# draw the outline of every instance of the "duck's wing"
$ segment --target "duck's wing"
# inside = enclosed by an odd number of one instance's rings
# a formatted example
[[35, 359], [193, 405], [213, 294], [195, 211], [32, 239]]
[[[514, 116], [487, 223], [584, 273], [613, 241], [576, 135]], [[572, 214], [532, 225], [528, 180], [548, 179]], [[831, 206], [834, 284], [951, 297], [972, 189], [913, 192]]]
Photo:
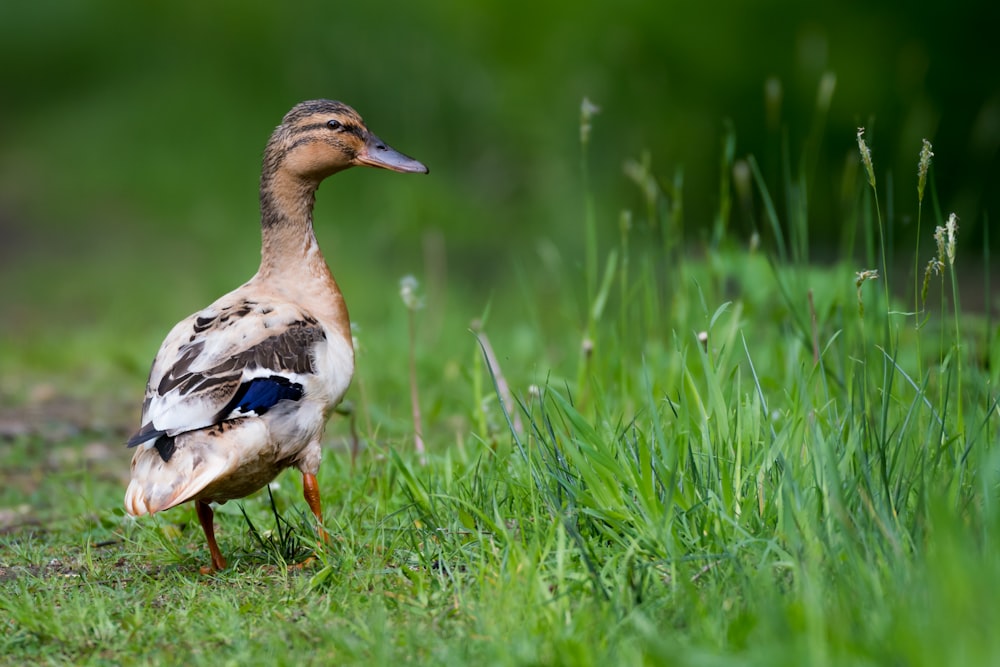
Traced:
[[326, 341], [325, 331], [318, 321], [300, 308], [288, 303], [265, 303], [245, 298], [224, 299], [176, 325], [164, 342], [152, 365], [143, 405], [141, 427], [128, 441], [129, 448], [144, 443], [158, 449], [166, 461], [172, 449], [172, 437], [184, 432], [200, 429], [244, 415], [262, 414], [282, 400], [300, 400], [303, 395], [303, 388], [316, 373], [315, 350]]

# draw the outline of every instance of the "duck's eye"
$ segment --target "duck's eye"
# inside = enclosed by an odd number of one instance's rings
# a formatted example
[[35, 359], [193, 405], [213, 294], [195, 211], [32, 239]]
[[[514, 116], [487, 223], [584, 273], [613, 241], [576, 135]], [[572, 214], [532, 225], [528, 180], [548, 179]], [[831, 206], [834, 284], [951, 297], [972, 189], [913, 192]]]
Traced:
[[338, 130], [342, 129], [343, 125], [340, 121], [335, 119], [332, 119], [327, 122], [327, 127], [332, 130]]

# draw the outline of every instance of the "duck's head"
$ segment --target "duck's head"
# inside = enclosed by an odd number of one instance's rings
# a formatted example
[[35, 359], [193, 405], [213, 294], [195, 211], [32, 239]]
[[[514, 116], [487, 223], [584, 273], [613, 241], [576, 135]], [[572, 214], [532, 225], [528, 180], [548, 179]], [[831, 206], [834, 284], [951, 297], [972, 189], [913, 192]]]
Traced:
[[328, 100], [314, 100], [300, 103], [291, 109], [271, 136], [265, 155], [265, 172], [285, 171], [304, 179], [318, 181], [334, 173], [353, 166], [370, 166], [405, 173], [428, 173], [428, 168], [421, 163], [393, 149], [367, 128], [359, 114], [352, 108], [340, 102]]

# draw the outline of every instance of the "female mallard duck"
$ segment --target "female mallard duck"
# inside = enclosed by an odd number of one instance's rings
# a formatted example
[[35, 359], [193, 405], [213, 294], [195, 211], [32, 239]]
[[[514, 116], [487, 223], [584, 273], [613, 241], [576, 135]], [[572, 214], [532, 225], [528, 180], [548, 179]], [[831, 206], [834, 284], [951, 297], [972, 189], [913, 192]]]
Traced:
[[244, 497], [266, 485], [284, 468], [294, 466], [302, 472], [305, 499], [318, 521], [323, 522], [316, 475], [321, 460], [321, 440], [327, 418], [349, 386], [355, 366], [347, 306], [315, 239], [312, 223], [315, 192], [323, 179], [350, 166], [363, 165], [407, 173], [428, 173], [426, 166], [392, 149], [367, 129], [357, 111], [337, 101], [315, 100], [296, 105], [275, 130], [266, 146], [260, 189], [262, 239], [260, 270], [245, 284], [177, 324], [166, 338], [152, 364], [142, 409], [141, 428], [128, 440], [128, 447], [140, 446], [133, 456], [125, 506], [130, 515], [150, 514], [193, 500], [209, 546], [212, 570], [227, 567], [214, 536], [212, 503]]

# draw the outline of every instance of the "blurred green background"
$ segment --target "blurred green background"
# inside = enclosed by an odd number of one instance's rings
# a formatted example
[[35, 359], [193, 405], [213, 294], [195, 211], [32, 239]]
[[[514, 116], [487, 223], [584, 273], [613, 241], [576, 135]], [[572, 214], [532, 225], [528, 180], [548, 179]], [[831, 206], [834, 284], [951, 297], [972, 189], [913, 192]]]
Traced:
[[[914, 227], [916, 161], [922, 137], [934, 142], [934, 175], [941, 211], [959, 213], [964, 243], [979, 243], [986, 212], [999, 210], [1000, 74], [995, 26], [985, 19], [986, 3], [791, 2], [525, 2], [213, 2], [132, 3], [109, 0], [41, 0], [33, 3], [5, 2], [0, 9], [0, 290], [4, 346], [50, 337], [80, 339], [92, 325], [113, 323], [148, 356], [170, 324], [254, 273], [257, 260], [257, 184], [261, 152], [271, 129], [296, 101], [318, 97], [341, 99], [356, 107], [384, 140], [431, 166], [431, 176], [419, 178], [357, 170], [338, 176], [320, 190], [316, 219], [321, 242], [355, 312], [375, 320], [394, 303], [366, 295], [392, 287], [407, 272], [467, 292], [481, 303], [512, 284], [511, 269], [558, 256], [571, 265], [581, 262], [583, 206], [578, 111], [585, 95], [600, 107], [589, 152], [590, 183], [602, 236], [613, 240], [622, 208], [643, 209], [641, 193], [622, 172], [623, 161], [649, 153], [654, 171], [666, 184], [682, 173], [685, 239], [708, 238], [719, 200], [719, 163], [728, 121], [735, 130], [737, 157], [755, 154], [773, 188], [781, 188], [783, 151], [795, 166], [811, 136], [821, 138], [811, 154], [817, 176], [809, 196], [810, 234], [817, 248], [835, 247], [848, 216], [844, 178], [856, 178], [856, 127], [865, 125], [898, 242]], [[837, 76], [829, 113], [817, 113], [817, 92], [825, 72]], [[737, 238], [750, 235], [746, 220], [735, 214], [730, 226]]]

